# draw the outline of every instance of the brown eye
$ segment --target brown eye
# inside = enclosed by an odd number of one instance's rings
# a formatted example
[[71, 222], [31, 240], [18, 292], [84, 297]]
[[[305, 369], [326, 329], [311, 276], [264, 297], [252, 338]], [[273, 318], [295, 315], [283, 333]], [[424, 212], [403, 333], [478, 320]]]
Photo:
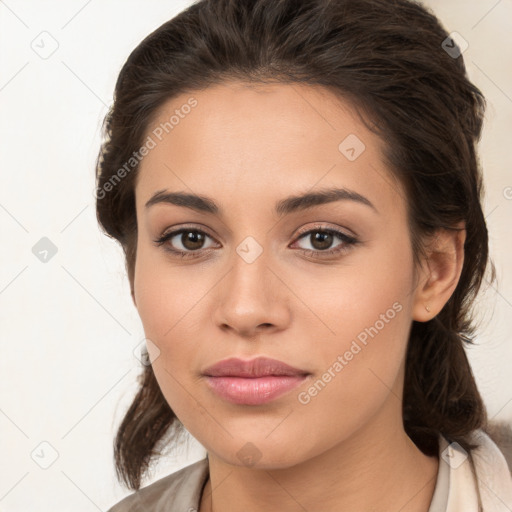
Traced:
[[[307, 254], [316, 257], [331, 256], [338, 253], [346, 252], [353, 246], [358, 243], [358, 240], [340, 231], [332, 229], [321, 229], [317, 228], [302, 233], [297, 242], [303, 240], [309, 241], [311, 248], [305, 247], [300, 248]], [[338, 244], [331, 248], [336, 239], [340, 241]]]
[[193, 257], [198, 256], [201, 254], [202, 250], [211, 248], [214, 245], [204, 246], [207, 239], [213, 240], [212, 237], [203, 231], [198, 229], [186, 228], [181, 228], [181, 229], [169, 232], [154, 240], [155, 245], [159, 246], [163, 246], [165, 250], [173, 254], [183, 257]]

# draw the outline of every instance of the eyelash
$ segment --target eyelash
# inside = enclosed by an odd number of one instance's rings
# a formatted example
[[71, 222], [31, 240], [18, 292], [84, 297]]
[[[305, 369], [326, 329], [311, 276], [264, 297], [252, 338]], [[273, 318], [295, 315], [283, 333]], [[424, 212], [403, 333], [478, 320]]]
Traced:
[[[317, 232], [334, 235], [340, 239], [343, 243], [333, 249], [325, 250], [324, 251], [312, 249], [298, 249], [310, 256], [317, 258], [339, 254], [346, 252], [353, 246], [360, 242], [355, 238], [335, 229], [329, 228], [318, 227], [300, 230], [296, 239], [308, 238], [305, 236]], [[209, 234], [202, 230], [194, 227], [182, 227], [182, 228], [162, 234], [159, 238], [153, 240], [154, 244], [159, 247], [164, 245], [167, 241], [180, 234], [190, 232], [199, 233], [213, 239]], [[200, 252], [205, 250], [200, 249], [196, 251], [183, 251], [170, 248], [171, 247], [165, 245], [164, 250], [175, 256], [187, 259], [200, 257]], [[206, 251], [211, 252], [208, 248]]]

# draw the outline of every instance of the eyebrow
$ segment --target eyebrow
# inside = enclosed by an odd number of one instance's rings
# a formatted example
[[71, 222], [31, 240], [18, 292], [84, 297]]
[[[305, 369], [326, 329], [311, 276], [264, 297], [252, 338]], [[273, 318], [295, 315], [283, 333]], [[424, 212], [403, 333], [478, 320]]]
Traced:
[[[364, 196], [354, 191], [344, 188], [326, 188], [315, 191], [288, 197], [278, 201], [275, 205], [275, 212], [280, 216], [287, 215], [295, 212], [305, 210], [320, 205], [337, 201], [351, 201], [368, 206], [378, 213], [376, 207]], [[145, 207], [146, 209], [156, 204], [166, 203], [184, 207], [203, 213], [207, 213], [215, 215], [222, 215], [224, 211], [210, 198], [205, 196], [181, 192], [169, 192], [166, 190], [159, 190], [146, 202]]]

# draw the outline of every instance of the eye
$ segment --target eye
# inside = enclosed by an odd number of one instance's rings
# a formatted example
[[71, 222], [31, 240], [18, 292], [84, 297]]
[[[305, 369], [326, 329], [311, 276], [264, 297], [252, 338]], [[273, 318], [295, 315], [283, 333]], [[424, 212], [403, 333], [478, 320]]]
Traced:
[[[359, 243], [357, 239], [338, 230], [330, 228], [316, 227], [318, 228], [302, 231], [301, 235], [298, 240], [304, 240], [309, 241], [310, 248], [302, 248], [303, 251], [309, 255], [315, 257], [323, 257], [348, 251], [355, 244]], [[340, 240], [339, 244], [334, 246], [334, 248], [330, 248], [336, 239]]]
[[163, 246], [166, 251], [181, 257], [197, 257], [196, 253], [202, 252], [202, 250], [211, 248], [211, 245], [206, 247], [204, 245], [207, 239], [214, 240], [205, 232], [196, 228], [188, 228], [184, 227], [176, 230], [165, 233], [155, 240], [154, 241], [155, 245], [159, 246]]

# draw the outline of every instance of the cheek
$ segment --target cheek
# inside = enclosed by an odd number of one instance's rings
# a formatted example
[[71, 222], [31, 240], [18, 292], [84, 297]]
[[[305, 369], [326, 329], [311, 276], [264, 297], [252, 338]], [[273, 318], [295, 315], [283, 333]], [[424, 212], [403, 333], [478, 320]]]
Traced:
[[193, 305], [197, 300], [188, 296], [177, 276], [169, 277], [168, 273], [162, 273], [156, 265], [149, 265], [141, 258], [139, 266], [136, 271], [135, 284], [137, 307], [143, 326], [145, 335], [157, 348], [156, 357], [152, 357], [152, 368], [161, 391], [169, 405], [181, 422], [188, 428], [191, 421], [190, 416], [192, 411], [200, 411], [199, 405], [194, 403], [193, 396], [185, 391], [190, 388], [190, 371], [194, 366], [194, 353], [198, 352], [195, 343], [199, 336], [192, 330], [189, 322]]
[[358, 248], [344, 260], [337, 265], [316, 267], [310, 266], [302, 272], [296, 272], [287, 276], [288, 281], [293, 283], [297, 295], [304, 298], [304, 313], [309, 321], [304, 324], [312, 331], [308, 334], [340, 350], [357, 337], [364, 343], [377, 329], [379, 338], [390, 338], [387, 344], [394, 343], [404, 343], [403, 338], [407, 336], [410, 319], [410, 310], [413, 299], [413, 259], [406, 228], [396, 230], [384, 239], [371, 240], [364, 246]]
[[310, 359], [319, 363], [313, 380], [299, 392], [295, 409], [304, 420], [304, 427], [297, 427], [299, 434], [312, 435], [315, 439], [311, 449], [327, 448], [334, 438], [347, 438], [362, 428], [386, 404], [400, 416], [403, 370], [410, 324], [410, 309], [407, 279], [399, 287], [395, 280], [393, 286], [386, 286], [385, 278], [380, 282], [370, 281], [374, 286], [361, 290], [361, 278], [356, 278], [353, 293], [347, 293], [347, 288], [339, 288], [340, 301], [332, 301], [332, 293], [329, 309], [320, 310], [334, 332], [316, 344]]
[[178, 331], [182, 330], [187, 321], [194, 314], [193, 307], [205, 296], [209, 288], [206, 276], [200, 269], [194, 270], [194, 279], [190, 280], [190, 271], [169, 263], [161, 249], [157, 250], [143, 246], [138, 248], [134, 279], [134, 291], [138, 312], [144, 327], [147, 337], [153, 336], [162, 342], [172, 339]]

